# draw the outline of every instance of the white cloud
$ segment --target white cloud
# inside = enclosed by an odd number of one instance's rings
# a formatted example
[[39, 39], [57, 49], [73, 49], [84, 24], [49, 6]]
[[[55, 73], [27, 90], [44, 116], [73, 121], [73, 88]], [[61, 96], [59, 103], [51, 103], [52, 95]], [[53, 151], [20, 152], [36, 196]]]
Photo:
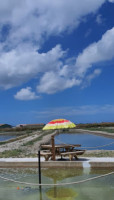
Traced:
[[109, 2], [114, 3], [114, 0], [108, 0]]
[[96, 18], [96, 22], [100, 25], [101, 23], [102, 25], [103, 19], [101, 14], [98, 14]]
[[43, 73], [47, 71], [54, 70], [54, 71], [61, 66], [61, 58], [64, 57], [64, 53], [66, 53], [61, 49], [60, 45], [57, 45], [57, 46], [46, 53], [39, 53], [32, 47], [29, 48], [24, 46], [19, 47], [11, 51], [7, 52], [1, 53], [0, 60], [0, 87], [4, 89], [8, 89], [16, 86], [28, 81], [29, 80], [37, 76], [38, 73], [41, 72]]
[[96, 69], [93, 71], [94, 72], [90, 74], [85, 77], [85, 81], [83, 81], [83, 82], [82, 85], [83, 83], [82, 88], [84, 88], [91, 84], [91, 81], [97, 77], [101, 74], [101, 69]]
[[64, 90], [64, 89], [73, 87], [75, 85], [80, 85], [80, 80], [76, 80], [75, 78], [69, 79], [68, 77], [66, 78], [62, 76], [61, 76], [57, 73], [55, 73], [51, 71], [52, 72], [46, 72], [42, 78], [41, 77], [40, 83], [37, 87], [38, 92], [50, 94], [56, 93], [56, 92]]
[[37, 87], [37, 91], [43, 93], [51, 94], [56, 92], [61, 91], [67, 88], [72, 88], [70, 87], [82, 85], [83, 88], [88, 86], [94, 78], [98, 77], [101, 73], [101, 69], [95, 69], [90, 75], [88, 69], [92, 67], [94, 64], [99, 65], [96, 63], [100, 62], [110, 60], [114, 58], [114, 28], [111, 28], [113, 29], [107, 31], [98, 42], [94, 43], [89, 46], [77, 57], [76, 61], [76, 65], [68, 65], [64, 65], [62, 62], [61, 68], [55, 72], [50, 70], [49, 72], [45, 72], [43, 76], [41, 77], [39, 85]]
[[86, 38], [91, 34], [92, 30], [93, 29], [88, 29], [86, 33], [85, 34], [85, 38]]
[[114, 28], [111, 28], [113, 29], [107, 31], [98, 42], [92, 44], [85, 49], [84, 49], [82, 53], [80, 54], [79, 55], [76, 60], [76, 72], [79, 76], [83, 76], [87, 71], [88, 69], [92, 67], [92, 65], [99, 62], [104, 61], [110, 60], [114, 58]]
[[34, 0], [33, 2], [30, 0], [25, 0], [21, 1], [15, 0], [6, 0], [0, 2], [0, 22], [1, 28], [2, 30], [2, 26], [6, 25], [10, 26], [10, 29], [7, 37], [3, 44], [2, 44], [5, 49], [8, 49], [15, 48], [19, 45], [24, 42], [26, 43], [30, 42], [35, 45], [39, 49], [45, 41], [46, 38], [53, 35], [58, 35], [66, 31], [70, 32], [74, 29], [82, 22], [84, 17], [89, 14], [91, 13], [95, 13], [106, 0], [84, 0], [84, 4], [82, 0], [67, 0], [67, 4], [65, 0], [54, 0], [56, 1], [48, 0]]
[[40, 98], [40, 97], [35, 94], [35, 92], [32, 92], [32, 88], [30, 87], [26, 87], [28, 88], [23, 88], [19, 91], [18, 91], [16, 95], [14, 95], [15, 99], [22, 100], [32, 100]]
[[106, 1], [104, 0], [83, 0], [71, 0], [67, 0], [67, 4], [65, 0], [58, 0], [54, 1], [50, 0], [34, 0], [33, 2], [30, 0], [25, 0], [21, 1], [15, 0], [6, 0], [0, 2], [0, 21], [2, 24], [7, 23], [11, 24], [12, 28], [10, 32], [9, 39], [11, 41], [18, 44], [22, 39], [29, 38], [29, 40], [35, 39], [35, 40], [39, 41], [42, 37], [43, 36], [44, 38], [44, 33], [48, 34], [46, 35], [58, 34], [70, 28], [70, 30], [76, 28], [81, 21], [81, 18], [85, 16], [90, 13], [93, 13], [98, 10], [98, 8]]
[[[74, 67], [72, 64], [66, 65], [67, 60], [64, 63], [64, 56], [67, 51], [63, 51], [60, 45], [56, 45], [54, 48], [47, 52], [43, 53], [39, 53], [39, 49], [41, 48], [47, 37], [55, 35], [59, 35], [70, 30], [71, 31], [78, 27], [78, 26], [88, 14], [95, 13], [102, 5], [107, 0], [66, 0], [58, 0], [54, 1], [50, 0], [33, 0], [35, 1], [27, 0], [20, 1], [16, 0], [7, 0], [3, 1], [0, 1], [0, 25], [1, 29], [5, 26], [3, 25], [9, 26], [8, 33], [6, 37], [0, 45], [0, 88], [4, 89], [8, 89], [22, 84], [38, 76], [39, 72], [41, 76], [40, 83], [37, 87], [38, 92], [45, 92], [49, 94], [69, 88], [75, 85], [79, 85], [82, 80], [76, 76], [74, 76]], [[88, 69], [88, 65], [90, 65], [97, 60], [99, 61], [100, 59], [89, 58], [85, 63], [86, 69], [83, 70], [82, 67], [84, 60], [80, 54], [77, 60], [77, 65], [80, 66], [81, 64], [81, 68], [82, 73]], [[78, 68], [77, 66], [77, 71], [81, 71]], [[0, 36], [2, 38], [2, 31]], [[109, 38], [112, 38], [111, 34]]]
[[62, 117], [62, 118], [66, 118], [72, 116], [76, 116], [78, 120], [78, 116], [92, 116], [100, 114], [114, 114], [114, 105], [107, 104], [105, 105], [101, 105], [103, 106], [97, 105], [88, 105], [76, 106], [62, 107], [52, 108], [46, 109], [45, 107], [45, 111], [41, 111], [41, 112], [34, 111], [34, 114], [36, 114], [36, 116], [40, 116], [42, 118], [47, 117], [48, 121], [50, 117], [52, 119]]

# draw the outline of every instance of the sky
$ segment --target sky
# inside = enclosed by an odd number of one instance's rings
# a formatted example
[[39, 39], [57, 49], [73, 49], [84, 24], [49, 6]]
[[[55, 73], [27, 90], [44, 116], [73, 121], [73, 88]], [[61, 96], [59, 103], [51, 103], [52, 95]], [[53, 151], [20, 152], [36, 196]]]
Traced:
[[6, 123], [11, 125], [24, 124], [47, 123], [51, 120], [61, 118], [68, 119], [76, 123], [114, 122], [114, 0], [41, 0], [0, 0], [0, 124]]

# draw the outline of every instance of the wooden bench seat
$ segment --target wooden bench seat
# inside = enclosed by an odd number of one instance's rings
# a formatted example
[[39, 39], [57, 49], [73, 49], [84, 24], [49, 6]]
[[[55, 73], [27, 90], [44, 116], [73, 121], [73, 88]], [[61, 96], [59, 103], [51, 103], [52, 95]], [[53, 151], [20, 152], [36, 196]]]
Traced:
[[81, 155], [84, 154], [85, 150], [76, 150], [78, 151], [65, 152], [60, 153], [62, 159], [62, 156], [67, 157], [65, 156], [69, 156], [70, 162], [73, 158], [74, 156], [76, 160], [77, 159], [78, 159], [77, 155]]
[[49, 159], [52, 155], [53, 154], [49, 151], [40, 151], [40, 155], [44, 157], [46, 162], [47, 161], [49, 160]]

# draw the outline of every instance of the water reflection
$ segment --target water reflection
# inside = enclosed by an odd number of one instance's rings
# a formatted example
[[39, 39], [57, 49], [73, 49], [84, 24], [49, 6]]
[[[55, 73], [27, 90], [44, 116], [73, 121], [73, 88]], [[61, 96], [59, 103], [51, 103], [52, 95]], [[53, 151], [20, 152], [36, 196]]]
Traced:
[[[59, 187], [61, 186], [42, 186], [42, 188], [37, 187], [32, 185], [28, 186], [23, 184], [19, 184], [11, 182], [4, 181], [0, 179], [0, 200], [4, 200], [2, 199], [9, 200], [46, 200], [79, 200], [96, 200], [96, 197], [100, 197], [97, 199], [105, 200], [110, 199], [108, 198], [113, 199], [114, 193], [114, 175], [109, 176], [87, 182], [82, 184], [70, 185]], [[46, 169], [42, 170], [42, 183], [51, 183], [49, 184], [58, 183], [63, 183], [74, 182], [79, 180], [83, 180], [87, 178], [93, 177], [101, 174], [105, 174], [111, 172], [112, 170], [113, 169], [108, 170], [104, 169], [97, 170], [99, 169], [92, 169], [91, 168], [90, 173], [84, 173], [83, 169], [71, 168], [67, 168], [69, 169]], [[0, 175], [17, 180], [25, 182], [34, 183], [38, 183], [38, 179], [37, 170], [31, 171], [22, 170], [18, 171], [19, 170], [13, 171], [14, 170], [8, 172], [0, 170]]]
[[[77, 176], [81, 176], [83, 173], [83, 169], [79, 169], [71, 168], [73, 169], [68, 168], [66, 171], [66, 168], [64, 168], [57, 170], [55, 167], [54, 169], [42, 170], [42, 174], [47, 177], [52, 179], [54, 184], [56, 184], [58, 180], [59, 181], [63, 181], [64, 179], [73, 177]], [[56, 199], [57, 200], [61, 200], [59, 199], [65, 200], [69, 199], [70, 200], [77, 196], [77, 193], [72, 188], [68, 188], [64, 187], [60, 188], [58, 186], [54, 186], [54, 187], [48, 190], [47, 190], [46, 194], [50, 200]]]
[[53, 182], [56, 183], [58, 181], [60, 181], [67, 178], [78, 176], [82, 176], [83, 172], [83, 168], [78, 169], [80, 168], [75, 169], [77, 168], [63, 168], [58, 170], [55, 168], [51, 169], [51, 168], [49, 169], [43, 169], [42, 172], [43, 175], [52, 179], [53, 179]]
[[49, 189], [46, 193], [46, 194], [50, 200], [55, 200], [53, 199], [60, 200], [73, 200], [78, 194], [79, 193], [75, 193], [77, 192], [71, 188], [56, 188], [56, 191], [53, 187], [52, 189]]

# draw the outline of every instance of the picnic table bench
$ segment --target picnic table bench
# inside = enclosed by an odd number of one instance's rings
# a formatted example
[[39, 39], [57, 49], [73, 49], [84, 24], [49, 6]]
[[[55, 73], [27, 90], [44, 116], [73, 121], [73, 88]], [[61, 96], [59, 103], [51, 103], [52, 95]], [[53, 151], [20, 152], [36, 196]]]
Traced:
[[[73, 148], [82, 146], [80, 144], [70, 145], [61, 144], [57, 145], [57, 144], [54, 146], [55, 150], [55, 156], [61, 156], [62, 159], [62, 156], [67, 157], [65, 156], [69, 156], [69, 159], [72, 160], [74, 156], [75, 159], [78, 159], [78, 157], [76, 156], [81, 155], [86, 151], [84, 150], [75, 149]], [[40, 154], [40, 155], [44, 157], [46, 161], [48, 161], [50, 157], [52, 160], [53, 154], [52, 149], [52, 145], [41, 145], [42, 150], [43, 149]]]
[[77, 155], [81, 155], [84, 154], [85, 150], [75, 150], [77, 151], [65, 152], [60, 153], [62, 159], [62, 156], [67, 157], [65, 156], [69, 156], [69, 157], [70, 162], [73, 158], [74, 156], [77, 161], [78, 159]]
[[49, 159], [52, 155], [53, 154], [49, 151], [40, 151], [40, 155], [44, 157], [46, 162], [47, 161], [49, 160]]

